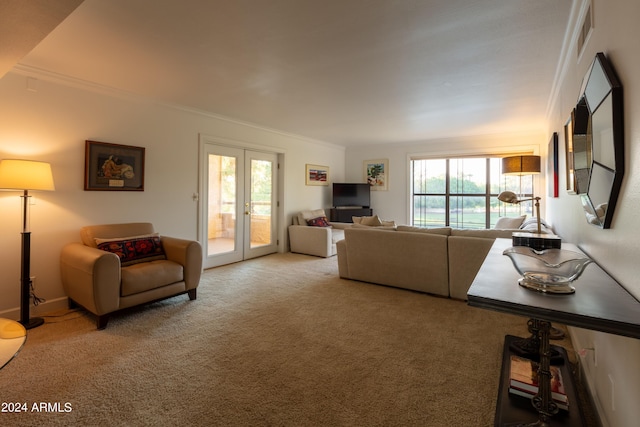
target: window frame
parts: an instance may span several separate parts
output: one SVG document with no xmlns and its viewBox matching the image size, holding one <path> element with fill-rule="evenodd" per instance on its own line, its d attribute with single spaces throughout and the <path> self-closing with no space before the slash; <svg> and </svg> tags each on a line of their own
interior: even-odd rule
<svg viewBox="0 0 640 427">
<path fill-rule="evenodd" d="M 484 228 L 489 229 L 492 225 L 492 218 L 491 203 L 493 198 L 497 198 L 500 191 L 510 190 L 516 192 L 521 198 L 533 198 L 538 185 L 538 175 L 527 175 L 515 178 L 518 182 L 517 189 L 513 177 L 506 176 L 499 172 L 498 193 L 492 193 L 491 189 L 497 185 L 492 185 L 491 178 L 492 174 L 491 159 L 498 159 L 516 154 L 512 152 L 503 152 L 501 153 L 470 154 L 419 156 L 409 156 L 409 203 L 408 216 L 409 224 L 416 226 L 425 226 L 423 221 L 416 225 L 416 216 L 415 203 L 416 197 L 445 197 L 445 215 L 444 224 L 434 224 L 434 226 L 442 226 L 451 227 L 451 201 L 453 197 L 462 199 L 471 197 L 484 198 L 485 215 L 484 220 Z M 486 160 L 485 172 L 484 193 L 475 193 L 453 192 L 451 188 L 451 161 L 463 160 L 469 158 L 482 158 Z M 415 192 L 415 163 L 422 160 L 442 160 L 446 162 L 445 171 L 445 193 L 423 192 Z M 515 213 L 519 215 L 528 214 L 533 215 L 533 202 L 525 202 L 515 205 L 498 202 L 498 218 Z M 456 221 L 457 228 L 481 229 L 477 227 L 465 227 L 464 221 Z M 531 190 L 523 193 L 523 179 L 531 183 L 525 182 L 525 187 Z M 519 152 L 517 154 L 533 154 L 533 151 Z M 500 170 L 501 164 L 497 161 L 497 166 Z"/>
</svg>

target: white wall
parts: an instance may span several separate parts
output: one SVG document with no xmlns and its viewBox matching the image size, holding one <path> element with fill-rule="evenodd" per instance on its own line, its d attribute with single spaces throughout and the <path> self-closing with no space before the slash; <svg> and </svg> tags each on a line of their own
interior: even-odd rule
<svg viewBox="0 0 640 427">
<path fill-rule="evenodd" d="M 635 0 L 593 0 L 594 30 L 579 61 L 575 46 L 569 49 L 566 56 L 566 72 L 560 82 L 560 89 L 551 117 L 549 130 L 560 133 L 560 175 L 562 179 L 566 173 L 563 127 L 579 95 L 581 82 L 597 52 L 603 52 L 610 60 L 623 85 L 625 135 L 625 174 L 611 229 L 604 230 L 588 225 L 584 217 L 579 198 L 564 191 L 565 181 L 561 179 L 560 198 L 548 200 L 547 215 L 552 218 L 558 230 L 566 240 L 577 243 L 634 296 L 640 299 L 640 283 L 638 279 L 640 252 L 640 233 L 637 226 L 637 214 L 640 209 L 640 174 L 637 166 L 640 161 L 640 60 L 637 42 L 640 38 L 640 27 L 636 24 L 640 13 L 640 3 Z M 573 328 L 571 335 L 576 348 L 595 348 L 588 351 L 583 365 L 604 426 L 636 426 L 640 415 L 640 365 L 640 340 Z"/>
<path fill-rule="evenodd" d="M 346 151 L 346 179 L 351 180 L 362 179 L 362 162 L 367 159 L 388 158 L 390 166 L 389 192 L 373 192 L 372 202 L 373 211 L 383 218 L 405 223 L 409 220 L 408 201 L 408 157 L 413 154 L 428 153 L 436 154 L 490 150 L 496 147 L 510 148 L 517 140 L 519 145 L 537 146 L 541 155 L 546 156 L 547 146 L 553 132 L 559 132 L 559 155 L 560 196 L 556 198 L 545 197 L 541 204 L 543 216 L 566 241 L 577 243 L 636 298 L 640 300 L 640 286 L 638 262 L 640 258 L 640 233 L 637 226 L 637 219 L 640 208 L 640 122 L 640 53 L 637 42 L 640 38 L 640 27 L 636 22 L 640 14 L 640 3 L 636 0 L 593 0 L 595 27 L 580 62 L 574 46 L 568 44 L 549 117 L 549 126 L 546 132 L 517 138 L 508 135 L 432 141 L 396 146 L 385 145 L 351 148 Z M 611 229 L 603 230 L 587 224 L 578 196 L 567 194 L 565 176 L 564 125 L 577 101 L 583 77 L 597 52 L 604 52 L 610 59 L 623 85 L 625 125 L 625 176 Z M 636 425 L 640 415 L 640 368 L 640 340 L 575 328 L 569 328 L 576 349 L 589 349 L 582 361 L 586 379 L 604 426 L 618 427 Z M 576 0 L 574 19 L 588 0 Z M 545 189 L 543 175 L 537 188 Z"/>
<path fill-rule="evenodd" d="M 151 221 L 162 234 L 197 239 L 197 205 L 191 196 L 198 191 L 198 157 L 199 135 L 203 134 L 229 141 L 276 148 L 284 154 L 284 163 L 281 167 L 283 194 L 282 212 L 285 219 L 280 231 L 281 250 L 287 250 L 286 227 L 294 213 L 303 209 L 330 206 L 330 187 L 305 186 L 305 163 L 329 165 L 334 180 L 344 180 L 344 149 L 337 146 L 189 111 L 161 105 L 104 89 L 85 86 L 78 82 L 57 80 L 53 77 L 15 69 L 0 79 L 0 158 L 23 158 L 51 162 L 57 191 L 33 193 L 35 204 L 31 210 L 32 252 L 32 275 L 36 275 L 36 292 L 50 302 L 32 311 L 38 313 L 62 306 L 65 300 L 60 280 L 58 261 L 61 248 L 66 243 L 79 240 L 79 229 L 82 225 L 131 221 Z M 139 192 L 83 191 L 84 149 L 86 139 L 146 148 L 145 191 Z M 0 191 L 0 260 L 0 296 L 0 316 L 18 319 L 20 268 L 21 197 L 19 192 Z M 36 91 L 27 90 L 27 78 L 38 77 L 31 85 Z"/>
<path fill-rule="evenodd" d="M 346 178 L 351 181 L 364 182 L 364 161 L 374 159 L 389 159 L 388 191 L 372 191 L 372 206 L 375 214 L 386 220 L 393 220 L 400 224 L 409 224 L 410 218 L 409 200 L 410 182 L 409 169 L 410 157 L 424 155 L 433 156 L 455 154 L 484 154 L 525 151 L 537 154 L 545 154 L 540 150 L 545 150 L 548 139 L 541 131 L 540 134 L 529 134 L 487 135 L 472 137 L 435 140 L 425 141 L 421 143 L 401 144 L 391 146 L 387 145 L 376 145 L 363 147 L 349 148 L 346 153 Z M 537 188 L 542 188 L 542 178 L 537 178 L 534 184 Z M 541 202 L 541 209 L 545 208 Z"/>
</svg>

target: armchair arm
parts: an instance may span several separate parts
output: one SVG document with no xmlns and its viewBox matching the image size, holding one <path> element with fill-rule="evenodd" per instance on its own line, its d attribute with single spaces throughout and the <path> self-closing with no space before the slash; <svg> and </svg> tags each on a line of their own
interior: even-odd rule
<svg viewBox="0 0 640 427">
<path fill-rule="evenodd" d="M 290 250 L 293 252 L 324 257 L 328 257 L 332 255 L 332 232 L 330 227 L 318 227 L 308 226 L 292 225 L 287 229 L 289 230 Z"/>
<path fill-rule="evenodd" d="M 101 315 L 115 311 L 119 309 L 121 273 L 120 261 L 117 255 L 78 243 L 71 243 L 63 247 L 60 258 L 62 284 L 68 297 L 96 315 Z"/>
<path fill-rule="evenodd" d="M 161 236 L 162 243 L 167 259 L 183 265 L 185 286 L 187 290 L 195 289 L 199 283 L 202 271 L 203 255 L 201 245 L 196 241 L 189 240 L 165 236 Z"/>
</svg>

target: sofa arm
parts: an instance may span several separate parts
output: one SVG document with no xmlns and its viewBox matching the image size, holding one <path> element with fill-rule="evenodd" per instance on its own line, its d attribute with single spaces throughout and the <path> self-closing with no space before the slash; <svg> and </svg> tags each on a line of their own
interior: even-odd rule
<svg viewBox="0 0 640 427">
<path fill-rule="evenodd" d="M 115 311 L 119 309 L 121 274 L 120 260 L 116 254 L 89 247 L 79 243 L 71 243 L 63 247 L 60 258 L 61 276 L 63 287 L 68 297 L 96 315 L 101 315 Z"/>
<path fill-rule="evenodd" d="M 329 257 L 333 255 L 332 250 L 332 232 L 330 227 L 320 227 L 292 225 L 288 227 L 289 233 L 290 248 L 291 252 L 299 253 L 323 257 Z"/>
<path fill-rule="evenodd" d="M 177 238 L 165 236 L 161 236 L 162 245 L 168 260 L 173 261 L 182 265 L 184 270 L 184 278 L 186 289 L 189 290 L 197 288 L 202 272 L 203 255 L 201 245 L 196 241 Z"/>
<path fill-rule="evenodd" d="M 495 240 L 494 238 L 487 238 L 459 236 L 449 236 L 448 243 L 449 271 L 449 280 L 450 294 L 451 298 L 463 300 L 467 300 L 467 292 L 491 248 Z"/>
</svg>

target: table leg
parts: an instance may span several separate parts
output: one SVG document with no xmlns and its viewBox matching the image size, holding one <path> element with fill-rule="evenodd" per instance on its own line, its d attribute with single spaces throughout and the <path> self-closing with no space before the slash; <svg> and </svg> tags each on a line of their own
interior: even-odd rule
<svg viewBox="0 0 640 427">
<path fill-rule="evenodd" d="M 531 319 L 529 327 L 531 332 L 537 331 L 540 345 L 539 352 L 540 359 L 538 373 L 538 392 L 532 400 L 532 404 L 539 414 L 538 421 L 528 424 L 518 424 L 518 426 L 525 427 L 531 427 L 535 426 L 546 427 L 550 426 L 551 418 L 557 413 L 559 409 L 556 403 L 552 401 L 551 386 L 551 372 L 550 368 L 551 350 L 550 341 L 549 337 L 551 328 L 551 322 L 537 319 Z"/>
</svg>

